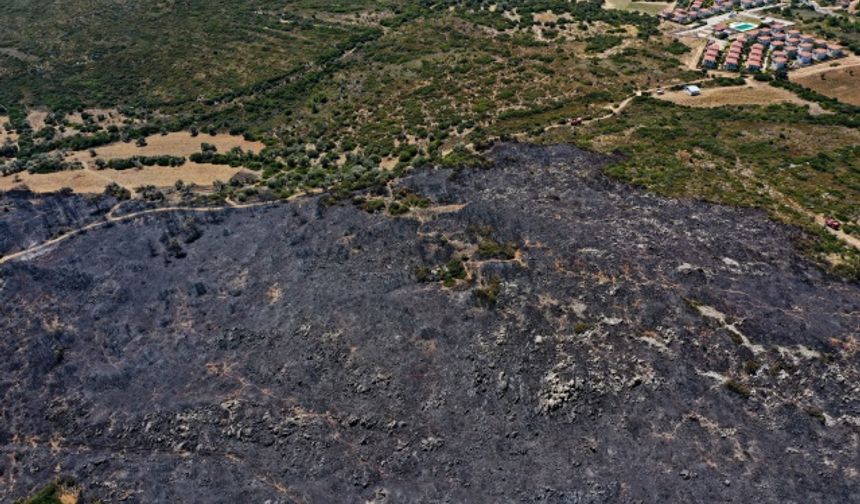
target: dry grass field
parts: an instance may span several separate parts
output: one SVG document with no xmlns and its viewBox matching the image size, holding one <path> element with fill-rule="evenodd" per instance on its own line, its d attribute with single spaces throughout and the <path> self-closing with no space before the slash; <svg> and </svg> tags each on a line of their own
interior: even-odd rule
<svg viewBox="0 0 860 504">
<path fill-rule="evenodd" d="M 0 177 L 0 190 L 9 190 L 17 187 L 24 186 L 37 193 L 46 193 L 55 192 L 63 188 L 71 188 L 77 193 L 102 193 L 109 182 L 115 182 L 132 191 L 139 186 L 152 185 L 159 187 L 171 187 L 179 180 L 187 184 L 209 187 L 217 180 L 227 181 L 236 173 L 249 171 L 241 168 L 235 168 L 225 165 L 203 164 L 189 162 L 179 167 L 167 167 L 155 166 L 138 169 L 118 170 L 105 169 L 101 170 L 86 169 L 42 174 L 31 174 L 26 172 L 6 177 Z"/>
<path fill-rule="evenodd" d="M 119 142 L 107 145 L 94 149 L 96 156 L 92 156 L 88 151 L 77 151 L 69 154 L 69 161 L 77 160 L 92 168 L 96 159 L 102 159 L 106 161 L 113 159 L 125 159 L 137 156 L 153 156 L 166 155 L 182 157 L 187 157 L 196 152 L 200 152 L 202 143 L 207 143 L 215 146 L 220 153 L 228 152 L 235 147 L 239 147 L 244 151 L 258 153 L 265 147 L 261 142 L 249 141 L 240 136 L 233 136 L 225 134 L 192 136 L 189 132 L 176 132 L 165 135 L 154 135 L 146 138 L 146 146 L 140 147 L 134 142 Z"/>
<path fill-rule="evenodd" d="M 691 51 L 685 54 L 680 57 L 681 62 L 690 70 L 697 70 L 699 62 L 707 44 L 708 40 L 706 39 L 685 37 L 677 39 L 692 49 Z"/>
<path fill-rule="evenodd" d="M 626 0 L 607 0 L 604 4 L 607 8 L 620 10 L 635 11 L 655 15 L 668 8 L 673 8 L 676 2 L 650 2 Z"/>
<path fill-rule="evenodd" d="M 18 134 L 7 131 L 4 125 L 9 123 L 9 116 L 0 115 L 0 145 L 8 141 L 13 143 L 17 142 Z"/>
<path fill-rule="evenodd" d="M 78 193 L 101 193 L 109 182 L 115 182 L 131 190 L 146 185 L 165 187 L 173 186 L 178 180 L 199 186 L 211 186 L 216 180 L 227 181 L 235 174 L 246 169 L 214 164 L 187 162 L 180 167 L 150 166 L 137 169 L 117 170 L 109 169 L 97 170 L 95 163 L 96 159 L 109 160 L 130 158 L 136 156 L 156 156 L 165 155 L 187 157 L 201 150 L 201 142 L 216 146 L 219 152 L 227 152 L 236 146 L 259 154 L 265 144 L 246 140 L 242 137 L 224 134 L 192 136 L 189 132 L 176 132 L 165 135 L 155 135 L 147 138 L 147 145 L 139 148 L 135 142 L 118 142 L 94 149 L 96 156 L 92 156 L 88 151 L 74 151 L 67 154 L 67 161 L 81 161 L 85 169 L 40 174 L 22 173 L 0 178 L 0 190 L 7 190 L 24 185 L 36 193 L 46 193 L 69 187 Z"/>
<path fill-rule="evenodd" d="M 38 131 L 42 129 L 47 125 L 45 121 L 49 114 L 49 111 L 45 110 L 37 109 L 28 110 L 27 119 L 34 131 Z"/>
<path fill-rule="evenodd" d="M 845 103 L 856 105 L 860 105 L 860 57 L 855 56 L 840 60 L 828 65 L 816 65 L 790 74 L 790 80 L 826 96 L 837 99 Z"/>
<path fill-rule="evenodd" d="M 684 91 L 670 91 L 656 98 L 685 106 L 713 108 L 728 105 L 767 105 L 777 103 L 791 103 L 809 106 L 810 113 L 816 115 L 826 113 L 818 104 L 804 100 L 787 90 L 773 87 L 766 83 L 749 80 L 747 84 L 742 86 L 732 86 L 702 89 L 701 96 L 691 96 Z"/>
</svg>

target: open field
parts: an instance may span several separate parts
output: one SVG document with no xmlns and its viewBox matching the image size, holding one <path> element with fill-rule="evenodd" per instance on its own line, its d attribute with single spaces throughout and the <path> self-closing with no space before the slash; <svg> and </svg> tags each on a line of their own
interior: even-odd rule
<svg viewBox="0 0 860 504">
<path fill-rule="evenodd" d="M 844 60 L 839 60 L 831 64 L 823 64 L 790 73 L 789 77 L 791 81 L 813 90 L 819 93 L 846 103 L 860 106 L 860 57 L 855 56 Z"/>
<path fill-rule="evenodd" d="M 179 180 L 187 184 L 208 187 L 218 180 L 226 182 L 235 174 L 249 171 L 241 168 L 233 168 L 227 165 L 203 164 L 188 162 L 182 166 L 176 167 L 151 166 L 138 169 L 118 170 L 106 169 L 102 170 L 84 169 L 41 174 L 31 174 L 26 172 L 0 178 L 0 190 L 9 190 L 23 185 L 37 193 L 46 193 L 55 192 L 63 188 L 71 188 L 77 193 L 104 193 L 105 186 L 113 181 L 132 191 L 139 186 L 152 185 L 159 187 L 171 187 Z"/>
<path fill-rule="evenodd" d="M 7 190 L 23 184 L 33 191 L 39 193 L 53 192 L 66 187 L 70 188 L 79 193 L 101 193 L 109 182 L 115 182 L 133 191 L 137 187 L 147 185 L 162 187 L 172 186 L 178 180 L 200 186 L 211 186 L 216 180 L 227 181 L 238 172 L 247 170 L 220 164 L 198 163 L 187 161 L 181 166 L 149 166 L 136 169 L 117 170 L 109 169 L 97 170 L 95 160 L 127 159 L 137 156 L 173 156 L 186 158 L 200 151 L 202 142 L 214 145 L 219 153 L 225 153 L 236 147 L 258 154 L 264 147 L 263 143 L 246 140 L 240 136 L 221 134 L 214 135 L 202 134 L 194 137 L 188 132 L 175 132 L 164 135 L 153 135 L 147 138 L 147 144 L 139 148 L 135 142 L 118 142 L 93 149 L 96 155 L 91 155 L 89 151 L 73 151 L 67 154 L 66 161 L 80 161 L 86 169 L 33 174 L 25 172 L 0 178 L 0 190 Z"/>
<path fill-rule="evenodd" d="M 700 96 L 691 96 L 684 91 L 668 91 L 663 95 L 656 98 L 685 106 L 710 108 L 731 105 L 769 105 L 777 103 L 791 103 L 809 107 L 810 113 L 815 114 L 821 114 L 826 112 L 816 103 L 804 100 L 787 90 L 773 87 L 768 84 L 750 79 L 745 86 L 731 86 L 708 88 L 702 89 Z"/>
<path fill-rule="evenodd" d="M 672 8 L 675 4 L 675 2 L 643 2 L 628 0 L 607 0 L 604 4 L 607 8 L 620 10 L 641 12 L 648 14 L 655 15 L 668 8 Z"/>
<path fill-rule="evenodd" d="M 708 39 L 704 38 L 699 38 L 684 37 L 677 39 L 682 43 L 690 48 L 692 50 L 680 57 L 681 62 L 690 70 L 697 70 L 703 53 L 708 44 Z"/>
<path fill-rule="evenodd" d="M 125 159 L 137 156 L 154 156 L 167 155 L 181 157 L 187 157 L 194 153 L 201 151 L 201 144 L 206 143 L 214 145 L 219 153 L 225 153 L 236 147 L 240 148 L 244 151 L 258 153 L 265 147 L 261 142 L 249 141 L 240 136 L 233 136 L 225 134 L 210 135 L 206 134 L 201 134 L 195 137 L 188 132 L 175 132 L 164 135 L 154 135 L 147 137 L 145 146 L 139 148 L 134 141 L 128 142 L 118 142 L 93 149 L 97 155 L 93 156 L 87 151 L 77 151 L 69 154 L 69 160 L 77 160 L 89 165 L 93 165 L 95 159 L 102 159 L 106 161 L 114 159 Z"/>
</svg>

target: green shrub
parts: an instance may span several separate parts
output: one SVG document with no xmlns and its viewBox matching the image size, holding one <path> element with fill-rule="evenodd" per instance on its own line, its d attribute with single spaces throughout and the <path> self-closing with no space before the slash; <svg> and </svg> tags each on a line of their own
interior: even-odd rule
<svg viewBox="0 0 860 504">
<path fill-rule="evenodd" d="M 385 208 L 385 200 L 378 198 L 373 198 L 375 199 L 370 199 L 364 202 L 362 208 L 366 211 L 370 213 L 374 213 L 379 211 Z"/>
<path fill-rule="evenodd" d="M 511 260 L 515 258 L 518 248 L 516 243 L 512 242 L 502 244 L 493 240 L 488 238 L 485 238 L 480 241 L 478 248 L 478 253 L 482 258 L 491 259 Z"/>
<path fill-rule="evenodd" d="M 617 46 L 621 44 L 623 39 L 621 37 L 614 35 L 600 34 L 602 35 L 597 35 L 589 39 L 586 48 L 586 52 L 596 53 L 600 53 Z"/>
</svg>

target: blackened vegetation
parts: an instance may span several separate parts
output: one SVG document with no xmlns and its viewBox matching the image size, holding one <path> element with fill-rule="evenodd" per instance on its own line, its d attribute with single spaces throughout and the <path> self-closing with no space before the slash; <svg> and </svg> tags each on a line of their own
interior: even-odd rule
<svg viewBox="0 0 860 504">
<path fill-rule="evenodd" d="M 315 196 L 276 206 L 196 214 L 161 213 L 93 230 L 41 255 L 0 265 L 0 395 L 0 501 L 19 499 L 62 475 L 80 482 L 85 500 L 148 502 L 714 502 L 857 502 L 859 288 L 827 277 L 802 257 L 791 243 L 797 232 L 769 221 L 759 213 L 653 196 L 609 181 L 598 173 L 605 159 L 567 147 L 499 146 L 491 150 L 492 170 L 422 171 L 395 184 L 430 201 L 423 216 L 365 212 L 348 204 L 328 205 Z M 35 207 L 5 198 L 0 225 L 54 218 L 67 207 L 56 196 Z M 422 283 L 415 271 L 433 272 L 442 266 L 446 275 Z M 7 249 L 19 248 L 31 238 L 17 231 Z"/>
<path fill-rule="evenodd" d="M 107 197 L 102 197 L 60 194 L 49 197 L 41 198 L 26 190 L 13 190 L 0 196 L 0 257 L 26 248 L 31 245 L 53 238 L 66 232 L 100 220 L 112 209 L 122 195 L 115 190 L 110 192 Z"/>
</svg>

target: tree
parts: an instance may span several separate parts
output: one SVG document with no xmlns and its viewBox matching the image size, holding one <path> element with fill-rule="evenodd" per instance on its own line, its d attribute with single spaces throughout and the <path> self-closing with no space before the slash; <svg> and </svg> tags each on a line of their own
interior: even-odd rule
<svg viewBox="0 0 860 504">
<path fill-rule="evenodd" d="M 121 186 L 115 182 L 110 182 L 112 183 L 107 184 L 105 188 L 104 194 L 114 197 L 119 200 L 126 200 L 130 199 L 131 195 L 130 191 L 124 187 Z"/>
</svg>

